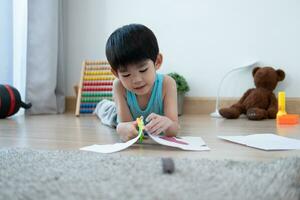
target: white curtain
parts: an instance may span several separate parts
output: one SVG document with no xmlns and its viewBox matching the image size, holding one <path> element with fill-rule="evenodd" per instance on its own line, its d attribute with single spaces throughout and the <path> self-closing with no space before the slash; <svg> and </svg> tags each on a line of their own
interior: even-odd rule
<svg viewBox="0 0 300 200">
<path fill-rule="evenodd" d="M 26 69 L 27 29 L 27 0 L 1 0 L 0 3 L 0 56 L 1 60 L 0 75 L 0 84 L 7 84 L 11 85 L 17 89 L 20 93 L 22 100 L 25 96 L 26 80 Z M 17 114 L 23 114 L 24 110 L 21 108 Z"/>
<path fill-rule="evenodd" d="M 64 74 L 63 63 L 62 20 L 62 1 L 58 0 L 28 0 L 28 25 L 27 48 L 27 54 L 26 101 L 31 102 L 33 107 L 27 111 L 30 114 L 35 114 L 60 113 L 64 112 L 65 105 L 64 92 Z"/>
<path fill-rule="evenodd" d="M 13 57 L 12 49 L 13 44 L 12 35 L 13 31 L 12 24 L 12 4 L 11 0 L 1 0 L 0 3 L 0 56 L 1 60 L 0 75 L 0 84 L 8 84 L 12 85 L 13 83 L 12 67 L 13 61 L 12 63 Z"/>
<path fill-rule="evenodd" d="M 13 85 L 19 90 L 21 97 L 25 98 L 26 90 L 26 68 L 27 40 L 27 0 L 13 0 L 13 10 L 12 8 L 13 13 L 12 18 L 13 16 L 13 21 L 12 19 L 13 25 Z M 20 109 L 19 114 L 24 113 L 23 109 Z"/>
<path fill-rule="evenodd" d="M 0 55 L 1 59 L 0 76 L 0 84 L 9 84 L 18 89 L 23 100 L 26 96 L 26 102 L 31 102 L 33 106 L 27 112 L 30 114 L 35 114 L 60 113 L 64 112 L 64 72 L 63 68 L 62 15 L 62 0 L 0 0 Z M 20 109 L 19 114 L 23 114 L 23 109 Z"/>
</svg>

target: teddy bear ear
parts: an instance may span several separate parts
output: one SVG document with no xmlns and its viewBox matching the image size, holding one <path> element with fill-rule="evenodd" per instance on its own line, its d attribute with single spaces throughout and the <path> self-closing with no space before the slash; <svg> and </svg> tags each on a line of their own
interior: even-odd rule
<svg viewBox="0 0 300 200">
<path fill-rule="evenodd" d="M 285 76 L 285 72 L 283 70 L 279 69 L 277 70 L 276 71 L 276 72 L 278 76 L 277 80 L 278 78 L 278 81 L 280 81 L 284 80 Z"/>
<path fill-rule="evenodd" d="M 252 71 L 252 74 L 254 78 L 255 73 L 261 68 L 259 67 L 255 67 Z"/>
</svg>

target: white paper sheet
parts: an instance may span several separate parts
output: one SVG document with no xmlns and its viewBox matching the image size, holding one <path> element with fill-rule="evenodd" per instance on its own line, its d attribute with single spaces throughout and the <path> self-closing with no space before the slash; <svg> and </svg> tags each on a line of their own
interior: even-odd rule
<svg viewBox="0 0 300 200">
<path fill-rule="evenodd" d="M 287 150 L 300 149 L 300 140 L 288 138 L 274 134 L 268 133 L 264 133 L 266 134 L 257 134 L 242 136 L 218 136 L 218 139 L 219 138 L 230 141 L 236 143 L 242 144 L 247 146 L 265 150 Z"/>
<path fill-rule="evenodd" d="M 197 151 L 201 151 L 210 150 L 202 139 L 201 137 L 179 137 L 181 138 L 175 137 L 170 137 L 156 136 L 149 134 L 148 134 L 153 140 L 160 144 L 168 146 L 175 147 L 185 150 Z M 93 145 L 80 148 L 80 150 L 91 151 L 101 153 L 111 153 L 120 151 L 125 149 L 136 143 L 139 138 L 141 134 L 140 133 L 137 137 L 124 143 L 119 143 L 103 145 Z"/>
</svg>

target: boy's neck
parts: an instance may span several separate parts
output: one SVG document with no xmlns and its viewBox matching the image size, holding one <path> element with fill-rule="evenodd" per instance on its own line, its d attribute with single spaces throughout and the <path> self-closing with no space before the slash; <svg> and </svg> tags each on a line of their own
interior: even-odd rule
<svg viewBox="0 0 300 200">
<path fill-rule="evenodd" d="M 148 94 L 143 95 L 139 95 L 135 94 L 136 96 L 136 98 L 140 108 L 142 109 L 146 109 L 147 106 L 149 101 L 150 101 L 150 100 L 154 86 L 154 84 L 153 84 L 151 89 L 150 92 L 146 93 Z"/>
</svg>

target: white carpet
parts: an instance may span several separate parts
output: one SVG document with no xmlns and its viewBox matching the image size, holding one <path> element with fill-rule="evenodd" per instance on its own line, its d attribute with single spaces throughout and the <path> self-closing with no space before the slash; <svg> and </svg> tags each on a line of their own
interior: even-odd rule
<svg viewBox="0 0 300 200">
<path fill-rule="evenodd" d="M 173 174 L 163 174 L 161 158 L 124 156 L 117 154 L 104 155 L 90 152 L 74 151 L 41 151 L 26 149 L 0 149 L 0 199 L 61 199 L 65 200 L 70 199 L 190 199 L 223 199 L 269 199 L 300 200 L 300 158 L 290 158 L 277 160 L 270 162 L 240 162 L 227 160 L 221 161 L 202 159 L 174 159 L 175 169 Z"/>
</svg>

